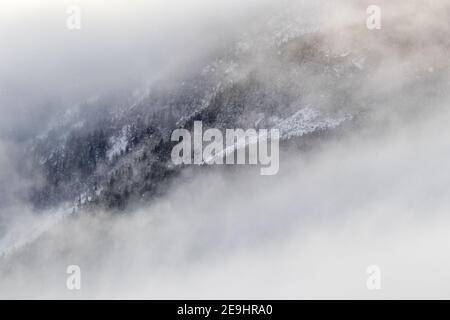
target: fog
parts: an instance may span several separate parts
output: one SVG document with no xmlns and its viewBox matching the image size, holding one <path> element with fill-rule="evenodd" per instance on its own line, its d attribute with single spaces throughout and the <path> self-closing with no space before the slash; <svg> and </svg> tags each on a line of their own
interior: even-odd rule
<svg viewBox="0 0 450 320">
<path fill-rule="evenodd" d="M 272 5 L 249 1 L 193 1 L 181 6 L 179 1 L 155 1 L 148 4 L 138 1 L 132 6 L 109 1 L 81 2 L 86 13 L 81 34 L 70 34 L 65 28 L 65 3 L 60 1 L 38 7 L 31 1 L 5 1 L 0 28 L 1 46 L 7 48 L 0 58 L 1 112 L 1 132 L 5 132 L 0 148 L 0 211 L 0 298 L 167 298 L 171 299 L 220 298 L 246 299 L 297 298 L 448 298 L 450 294 L 450 258 L 447 254 L 449 247 L 450 172 L 445 168 L 450 161 L 450 148 L 445 138 L 450 133 L 448 100 L 449 6 L 443 1 L 428 3 L 424 1 L 377 1 L 383 12 L 382 30 L 369 32 L 365 26 L 367 4 L 358 1 L 298 1 L 295 14 L 316 17 L 327 43 L 336 52 L 355 51 L 375 58 L 363 77 L 336 84 L 358 104 L 344 107 L 354 112 L 364 110 L 370 114 L 354 129 L 347 129 L 342 137 L 323 142 L 306 152 L 286 150 L 281 154 L 279 175 L 264 178 L 251 169 L 187 171 L 174 184 L 169 194 L 149 206 L 118 215 L 103 211 L 72 216 L 64 215 L 59 208 L 36 215 L 21 196 L 38 177 L 23 177 L 20 162 L 20 141 L 39 132 L 48 120 L 47 113 L 118 87 L 139 86 L 161 76 L 178 65 L 184 65 L 220 45 L 224 37 L 233 37 L 248 21 L 268 14 Z M 82 290 L 73 292 L 66 288 L 66 267 L 79 264 L 82 274 Z M 380 266 L 382 289 L 373 291 L 367 289 L 367 266 Z M 328 89 L 321 87 L 321 75 L 310 74 L 310 100 Z M 180 51 L 188 42 L 190 50 L 181 56 Z M 333 100 L 322 105 L 333 109 Z"/>
<path fill-rule="evenodd" d="M 0 126 L 1 133 L 17 137 L 27 136 L 24 131 L 34 134 L 44 126 L 52 115 L 73 105 L 87 100 L 92 97 L 113 92 L 118 89 L 133 88 L 145 85 L 171 70 L 193 62 L 199 56 L 208 54 L 216 46 L 238 31 L 244 17 L 253 17 L 255 8 L 264 8 L 267 1 L 248 1 L 244 2 L 219 0 L 209 1 L 191 0 L 181 6 L 178 0 L 127 1 L 49 0 L 37 1 L 29 0 L 7 1 L 0 3 L 0 45 L 2 49 L 0 60 L 0 103 L 2 114 Z M 78 6 L 81 11 L 81 29 L 76 31 L 67 29 L 67 20 L 71 14 L 66 11 L 71 6 Z"/>
</svg>

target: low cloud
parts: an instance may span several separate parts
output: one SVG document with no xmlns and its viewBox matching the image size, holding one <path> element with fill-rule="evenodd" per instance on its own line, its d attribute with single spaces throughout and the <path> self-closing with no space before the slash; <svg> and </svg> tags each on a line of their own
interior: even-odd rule
<svg viewBox="0 0 450 320">
<path fill-rule="evenodd" d="M 349 77 L 332 87 L 323 87 L 323 75 L 311 73 L 306 95 L 311 104 L 322 100 L 324 109 L 331 109 L 338 104 L 332 99 L 326 100 L 326 93 L 339 88 L 343 96 L 350 96 L 353 105 L 339 104 L 360 117 L 356 125 L 341 130 L 339 137 L 318 143 L 312 150 L 286 151 L 281 154 L 280 173 L 274 177 L 262 177 L 252 169 L 188 170 L 174 183 L 171 192 L 148 207 L 136 209 L 122 216 L 102 211 L 73 216 L 58 209 L 36 214 L 18 197 L 2 196 L 1 221 L 0 297 L 55 298 L 358 298 L 446 298 L 450 289 L 448 246 L 450 175 L 445 167 L 450 161 L 450 149 L 445 137 L 450 134 L 448 104 L 448 27 L 447 6 L 442 0 L 429 5 L 422 1 L 409 1 L 408 5 L 381 1 L 384 19 L 383 28 L 370 34 L 365 27 L 365 6 L 355 2 L 322 1 L 320 6 L 304 0 L 298 12 L 320 12 L 326 47 L 345 56 L 351 50 L 368 57 L 363 77 Z M 49 90 L 62 93 L 67 87 L 74 99 L 115 86 L 108 79 L 113 74 L 140 81 L 149 71 L 162 72 L 180 52 L 165 58 L 164 53 L 185 44 L 176 31 L 190 25 L 191 18 L 167 27 L 167 34 L 151 27 L 144 13 L 132 24 L 134 13 L 128 13 L 124 30 L 117 24 L 107 39 L 96 40 L 98 36 L 109 34 L 100 23 L 86 40 L 71 38 L 74 43 L 82 43 L 91 50 L 87 53 L 80 49 L 80 61 L 67 63 L 62 53 L 56 61 L 49 59 L 42 64 L 27 55 L 26 60 L 33 67 L 27 71 L 12 54 L 6 55 L 7 71 L 19 81 L 18 87 L 35 89 L 41 99 L 41 74 L 57 66 L 44 88 L 56 83 L 66 75 L 85 79 L 97 74 L 81 91 L 73 89 L 71 80 Z M 7 190 L 9 181 L 20 181 L 7 148 L 0 145 L 1 190 Z M 66 267 L 79 264 L 82 274 L 82 290 L 70 292 L 66 287 Z M 382 273 L 382 288 L 378 291 L 368 291 L 366 268 L 378 264 Z M 140 63 L 124 69 L 121 63 L 134 60 L 133 53 L 147 51 L 158 56 L 146 70 Z M 148 33 L 131 32 L 146 25 L 153 43 L 166 43 L 168 35 L 173 35 L 168 44 L 155 52 L 139 41 Z M 103 19 L 118 17 L 114 2 L 105 13 L 102 1 L 91 10 L 101 10 Z M 216 17 L 210 6 L 202 7 L 200 3 L 190 9 L 199 16 Z M 161 8 L 155 3 L 156 12 L 183 12 L 173 1 Z M 93 70 L 77 71 L 77 66 L 86 58 L 92 59 Z M 234 2 L 227 4 L 221 2 L 229 18 L 239 5 Z M 198 39 L 206 24 L 195 26 L 189 39 Z M 43 45 L 36 52 L 48 58 L 51 46 Z M 161 26 L 171 19 L 159 14 L 154 16 Z M 96 52 L 106 52 L 112 49 L 104 63 Z M 18 185 L 17 190 L 27 190 L 25 182 Z M 7 117 L 13 118 L 11 109 L 4 109 Z M 23 49 L 33 49 L 24 41 Z M 73 66 L 63 72 L 61 66 Z M 354 67 L 362 66 L 356 59 Z"/>
</svg>

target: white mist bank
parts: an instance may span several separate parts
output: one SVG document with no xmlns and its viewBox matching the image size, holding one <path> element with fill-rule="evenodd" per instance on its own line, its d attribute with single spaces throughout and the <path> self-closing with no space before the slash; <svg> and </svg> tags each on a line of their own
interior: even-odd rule
<svg viewBox="0 0 450 320">
<path fill-rule="evenodd" d="M 14 159 L 5 148 L 0 148 L 0 190 L 5 190 L 8 206 L 0 206 L 1 247 L 7 255 L 0 258 L 0 298 L 7 298 L 229 298 L 450 298 L 449 258 L 450 198 L 450 171 L 446 169 L 450 159 L 448 98 L 448 22 L 445 2 L 412 1 L 405 5 L 387 1 L 380 2 L 385 19 L 380 34 L 368 36 L 365 27 L 365 7 L 355 2 L 324 1 L 325 7 L 311 5 L 308 15 L 322 11 L 321 19 L 328 19 L 325 38 L 341 49 L 362 47 L 377 57 L 366 78 L 336 84 L 362 105 L 374 121 L 365 131 L 349 132 L 342 139 L 326 143 L 314 151 L 281 155 L 280 171 L 276 177 L 262 177 L 253 171 L 223 172 L 209 171 L 196 175 L 186 174 L 168 194 L 150 206 L 119 216 L 106 212 L 64 218 L 62 212 L 37 214 L 27 209 L 27 203 L 6 192 L 16 188 L 20 194 L 29 182 L 19 180 Z M 89 62 L 77 73 L 78 63 L 67 64 L 65 51 L 59 53 L 56 67 L 72 66 L 75 76 L 65 83 L 63 74 L 55 72 L 44 86 L 67 97 L 116 85 L 103 80 L 117 74 L 127 78 L 138 78 L 160 63 L 159 57 L 148 65 L 137 63 L 128 71 L 128 60 L 120 58 L 140 48 L 140 37 L 127 49 L 120 50 L 129 33 L 141 25 L 136 23 L 115 34 L 121 42 L 112 36 L 95 45 L 90 37 L 80 42 L 94 48 L 84 56 Z M 41 99 L 42 75 L 54 67 L 52 58 L 40 63 L 29 55 L 22 66 L 11 48 L 0 70 L 18 80 L 18 88 L 32 88 L 29 99 L 19 104 L 27 111 L 35 91 Z M 77 264 L 81 268 L 82 288 L 79 292 L 66 289 L 66 267 Z M 381 269 L 381 291 L 368 291 L 366 268 L 377 264 Z M 322 75 L 311 74 L 307 79 L 311 101 L 322 101 L 315 93 L 327 91 L 322 86 Z M 6 114 L 0 127 L 10 125 L 8 119 L 14 119 L 14 100 L 6 99 L 0 110 Z M 46 44 L 55 40 L 46 36 L 38 55 L 45 56 L 53 49 Z M 72 88 L 73 79 L 90 79 L 91 75 L 92 79 L 78 91 Z M 116 49 L 117 48 L 99 67 L 95 63 L 102 59 L 103 47 Z M 184 42 L 179 46 L 164 47 L 173 53 L 166 59 L 179 55 Z M 165 29 L 164 37 L 182 29 L 179 24 L 175 29 Z M 193 27 L 190 39 L 202 40 Z M 231 16 L 237 2 L 224 11 Z M 32 49 L 26 41 L 17 50 Z M 327 101 L 324 108 L 332 108 L 336 101 Z M 1 38 L 11 45 L 15 37 Z M 358 111 L 359 106 L 349 106 L 349 110 Z M 25 133 L 28 126 L 17 127 Z M 165 56 L 162 49 L 155 56 Z"/>
<path fill-rule="evenodd" d="M 126 216 L 113 217 L 107 214 L 88 215 L 66 220 L 51 228 L 27 248 L 23 248 L 2 261 L 0 297 L 49 298 L 53 297 L 72 298 L 295 298 L 447 298 L 450 293 L 450 278 L 445 271 L 450 268 L 449 245 L 450 174 L 445 168 L 450 158 L 450 148 L 441 136 L 450 133 L 447 125 L 450 115 L 443 111 L 439 116 L 403 127 L 401 131 L 393 129 L 381 137 L 357 138 L 325 145 L 321 150 L 308 155 L 297 154 L 283 164 L 278 177 L 255 177 L 255 172 L 222 174 L 212 173 L 185 180 L 168 196 L 150 207 Z M 69 291 L 65 286 L 66 277 L 65 270 L 68 265 L 80 265 L 82 272 L 82 291 Z M 366 287 L 366 268 L 371 265 L 379 265 L 382 272 L 382 290 L 370 292 Z"/>
</svg>

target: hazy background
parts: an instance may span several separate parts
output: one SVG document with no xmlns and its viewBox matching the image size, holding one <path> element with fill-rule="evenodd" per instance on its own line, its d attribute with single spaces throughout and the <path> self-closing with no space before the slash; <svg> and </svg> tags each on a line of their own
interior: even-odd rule
<svg viewBox="0 0 450 320">
<path fill-rule="evenodd" d="M 59 209 L 37 215 L 21 199 L 31 180 L 23 177 L 19 160 L 23 141 L 39 133 L 55 111 L 116 88 L 140 86 L 151 81 L 179 65 L 184 65 L 216 48 L 227 38 L 239 33 L 250 20 L 270 16 L 272 6 L 285 6 L 289 2 L 269 1 L 156 1 L 82 1 L 82 30 L 78 32 L 66 30 L 66 6 L 77 1 L 3 1 L 0 7 L 0 108 L 1 112 L 0 177 L 0 248 L 5 255 L 0 262 L 0 297 L 52 298 L 446 298 L 450 297 L 449 246 L 450 174 L 446 167 L 450 161 L 448 96 L 449 6 L 443 1 L 377 1 L 383 11 L 382 30 L 369 32 L 365 26 L 367 1 L 297 1 L 295 7 L 299 16 L 314 17 L 326 36 L 327 42 L 336 52 L 348 50 L 375 56 L 375 62 L 363 82 L 342 84 L 361 104 L 347 107 L 352 111 L 362 106 L 371 112 L 362 129 L 305 154 L 292 152 L 283 154 L 279 176 L 263 178 L 251 171 L 186 173 L 166 198 L 126 216 L 112 217 L 106 212 L 74 218 L 62 218 Z M 82 271 L 82 291 L 73 292 L 66 290 L 66 266 L 79 265 Z M 376 264 L 382 270 L 382 291 L 368 291 L 366 267 Z M 312 75 L 311 80 L 320 92 L 320 75 Z"/>
<path fill-rule="evenodd" d="M 176 0 L 89 1 L 85 0 L 64 1 L 54 0 L 25 0 L 11 1 L 7 0 L 0 3 L 0 44 L 2 48 L 0 68 L 0 102 L 2 113 L 0 127 L 4 135 L 20 125 L 14 136 L 24 136 L 26 128 L 37 130 L 50 119 L 50 112 L 84 101 L 94 96 L 113 92 L 118 89 L 139 87 L 156 78 L 168 70 L 190 63 L 199 55 L 207 54 L 216 46 L 227 40 L 230 35 L 237 32 L 244 18 L 254 17 L 269 1 L 234 1 L 216 0 L 212 1 L 192 0 L 182 3 Z M 71 6 L 79 6 L 81 10 L 81 29 L 74 31 L 66 28 L 66 21 L 70 14 L 65 11 Z"/>
</svg>

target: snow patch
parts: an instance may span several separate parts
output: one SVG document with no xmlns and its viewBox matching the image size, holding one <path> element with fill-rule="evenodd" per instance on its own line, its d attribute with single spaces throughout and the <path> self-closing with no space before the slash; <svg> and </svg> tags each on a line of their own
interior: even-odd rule
<svg viewBox="0 0 450 320">
<path fill-rule="evenodd" d="M 344 116 L 333 118 L 309 107 L 307 107 L 298 111 L 291 116 L 279 122 L 275 127 L 280 130 L 281 138 L 284 139 L 289 139 L 293 137 L 299 137 L 319 130 L 334 129 L 348 119 L 349 119 L 349 116 Z"/>
<path fill-rule="evenodd" d="M 126 149 L 128 145 L 128 138 L 129 126 L 124 126 L 120 132 L 119 136 L 114 136 L 110 138 L 110 143 L 111 147 L 107 152 L 107 157 L 110 162 L 112 160 L 114 156 L 119 155 L 126 150 Z"/>
</svg>

